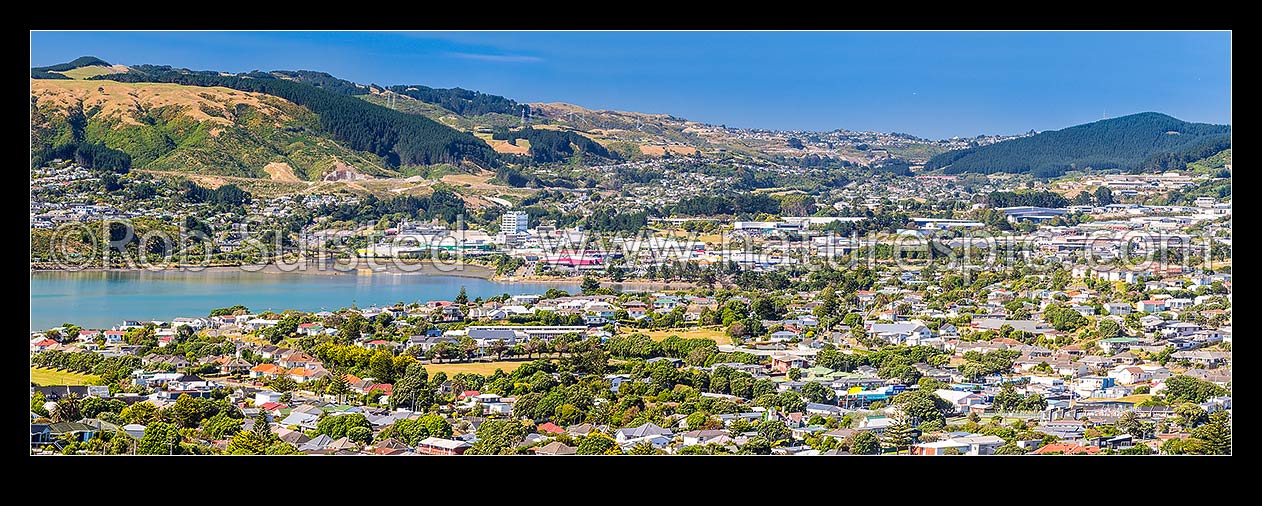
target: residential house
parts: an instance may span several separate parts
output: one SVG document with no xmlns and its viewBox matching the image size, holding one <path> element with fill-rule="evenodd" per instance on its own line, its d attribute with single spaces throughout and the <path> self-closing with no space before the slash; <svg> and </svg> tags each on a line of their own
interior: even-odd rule
<svg viewBox="0 0 1262 506">
<path fill-rule="evenodd" d="M 1036 455 L 1061 454 L 1067 455 L 1084 454 L 1097 454 L 1101 449 L 1097 446 L 1087 446 L 1071 443 L 1052 443 L 1041 447 L 1030 453 Z"/>
<path fill-rule="evenodd" d="M 1132 306 L 1126 302 L 1110 302 L 1105 304 L 1105 308 L 1110 315 L 1123 316 L 1132 313 Z"/>
<path fill-rule="evenodd" d="M 912 455 L 943 455 L 946 449 L 953 448 L 961 455 L 993 455 L 998 447 L 1006 443 L 1002 437 L 990 435 L 974 435 L 954 438 L 941 441 L 917 444 L 912 447 Z"/>
<path fill-rule="evenodd" d="M 911 320 L 913 321 L 886 324 L 878 323 L 870 324 L 867 329 L 869 333 L 882 339 L 892 344 L 902 344 L 906 341 L 915 339 L 917 341 L 926 340 L 932 337 L 932 332 L 920 320 Z"/>
<path fill-rule="evenodd" d="M 627 313 L 630 318 L 637 320 L 639 320 L 645 317 L 648 311 L 648 306 L 642 302 L 632 301 L 622 305 L 622 307 Z"/>
<path fill-rule="evenodd" d="M 287 371 L 286 375 L 296 383 L 304 383 L 315 380 L 327 374 L 326 372 L 312 369 L 299 367 Z"/>
<path fill-rule="evenodd" d="M 466 452 L 472 445 L 464 441 L 432 437 L 428 437 L 417 443 L 415 452 L 428 455 L 460 455 Z"/>
<path fill-rule="evenodd" d="M 673 434 L 670 430 L 649 422 L 633 428 L 628 428 L 618 429 L 615 433 L 615 438 L 619 444 L 625 443 L 632 440 L 648 437 L 659 436 L 664 436 L 668 437 Z"/>
<path fill-rule="evenodd" d="M 809 362 L 805 359 L 799 356 L 782 354 L 772 356 L 771 369 L 780 373 L 787 373 L 792 368 L 804 368 L 809 367 Z"/>
<path fill-rule="evenodd" d="M 307 336 L 316 336 L 324 333 L 324 328 L 322 324 L 318 323 L 304 323 L 298 325 L 298 333 Z"/>
<path fill-rule="evenodd" d="M 577 447 L 565 445 L 565 444 L 558 441 L 554 441 L 532 449 L 536 455 L 575 455 L 577 452 Z"/>
<path fill-rule="evenodd" d="M 233 357 L 220 364 L 220 372 L 224 374 L 247 374 L 253 366 L 248 362 L 239 358 Z"/>
<path fill-rule="evenodd" d="M 274 364 L 265 364 L 267 363 L 257 365 L 249 369 L 249 376 L 252 378 L 276 378 L 286 373 L 285 369 Z"/>
</svg>

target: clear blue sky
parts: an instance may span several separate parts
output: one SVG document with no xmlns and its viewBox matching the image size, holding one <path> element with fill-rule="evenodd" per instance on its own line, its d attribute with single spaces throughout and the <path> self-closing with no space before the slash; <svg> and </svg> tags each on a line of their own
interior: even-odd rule
<svg viewBox="0 0 1262 506">
<path fill-rule="evenodd" d="M 1231 34 L 1227 32 L 412 32 L 32 32 L 31 65 L 44 66 L 91 54 L 121 65 L 148 63 L 235 72 L 286 69 L 318 70 L 361 83 L 456 86 L 499 94 L 524 102 L 568 102 L 590 108 L 663 113 L 714 124 L 777 129 L 898 131 L 934 138 L 1046 130 L 1135 112 L 1160 111 L 1191 122 L 1231 123 Z"/>
</svg>

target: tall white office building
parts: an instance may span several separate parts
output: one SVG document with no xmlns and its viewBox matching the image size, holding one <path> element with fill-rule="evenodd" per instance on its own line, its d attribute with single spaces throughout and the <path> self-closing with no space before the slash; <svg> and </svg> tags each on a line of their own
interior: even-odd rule
<svg viewBox="0 0 1262 506">
<path fill-rule="evenodd" d="M 527 237 L 528 221 L 528 213 L 517 211 L 507 211 L 501 217 L 501 221 L 500 228 L 506 243 L 510 245 L 517 244 Z"/>
<path fill-rule="evenodd" d="M 501 218 L 501 231 L 506 234 L 515 234 L 526 235 L 528 227 L 528 214 L 520 211 L 506 211 Z"/>
</svg>

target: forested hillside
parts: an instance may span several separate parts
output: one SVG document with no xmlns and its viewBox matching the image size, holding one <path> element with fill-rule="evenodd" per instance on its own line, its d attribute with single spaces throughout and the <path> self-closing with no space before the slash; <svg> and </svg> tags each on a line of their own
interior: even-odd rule
<svg viewBox="0 0 1262 506">
<path fill-rule="evenodd" d="M 575 147 L 582 154 L 595 156 L 608 159 L 617 159 L 616 155 L 610 153 L 605 147 L 589 138 L 574 132 L 548 129 L 537 129 L 529 127 L 518 130 L 510 130 L 505 127 L 496 127 L 491 138 L 498 140 L 505 140 L 513 144 L 519 139 L 524 139 L 530 143 L 529 154 L 535 162 L 544 163 L 563 161 L 575 155 Z"/>
<path fill-rule="evenodd" d="M 969 149 L 951 151 L 931 158 L 926 165 L 925 170 L 942 170 L 949 174 L 972 172 L 988 173 L 997 172 L 1028 173 L 1041 177 L 1055 176 L 1072 169 L 1088 169 L 1162 170 L 1181 169 L 1188 162 L 1200 159 L 1230 147 L 1230 126 L 1185 122 L 1163 114 L 1148 112 L 1104 120 Z"/>
<path fill-rule="evenodd" d="M 70 62 L 42 67 L 33 67 L 31 70 L 31 77 L 35 79 L 70 79 L 72 78 L 60 73 L 82 67 L 91 66 L 110 67 L 110 63 L 95 57 L 85 56 L 74 59 Z"/>
<path fill-rule="evenodd" d="M 419 85 L 396 85 L 388 88 L 389 91 L 410 97 L 426 103 L 434 104 L 461 115 L 474 116 L 491 113 L 499 113 L 517 116 L 525 112 L 529 115 L 529 107 L 504 97 L 460 88 L 440 89 Z"/>
<path fill-rule="evenodd" d="M 192 86 L 221 87 L 276 96 L 305 107 L 318 115 L 320 128 L 352 149 L 370 152 L 381 157 L 388 166 L 452 163 L 467 160 L 490 165 L 496 161 L 496 154 L 486 143 L 470 134 L 457 131 L 425 117 L 397 112 L 341 93 L 264 73 L 253 74 L 249 77 L 227 76 L 208 71 L 197 72 L 165 66 L 140 65 L 125 73 L 93 78 L 129 82 L 161 82 Z"/>
<path fill-rule="evenodd" d="M 32 154 L 37 165 L 51 158 L 73 158 L 96 169 L 125 172 L 130 168 L 245 177 L 269 177 L 264 168 L 271 163 L 286 163 L 300 179 L 317 179 L 338 161 L 355 166 L 359 171 L 370 174 L 389 175 L 379 158 L 347 149 L 320 131 L 319 119 L 307 109 L 277 97 L 222 88 L 209 88 L 159 83 L 121 83 L 110 81 L 60 80 L 32 80 L 31 84 Z"/>
</svg>

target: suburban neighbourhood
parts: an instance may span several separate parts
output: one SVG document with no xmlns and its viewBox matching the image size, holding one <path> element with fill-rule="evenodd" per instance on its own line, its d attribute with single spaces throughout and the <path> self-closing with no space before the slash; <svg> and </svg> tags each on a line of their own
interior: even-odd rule
<svg viewBox="0 0 1262 506">
<path fill-rule="evenodd" d="M 29 418 L 31 455 L 616 456 L 746 455 L 856 457 L 1222 455 L 1233 454 L 1233 233 L 1230 32 L 640 32 L 251 32 L 33 31 L 31 42 L 29 224 Z M 140 49 L 159 46 L 175 61 L 153 61 Z"/>
</svg>

